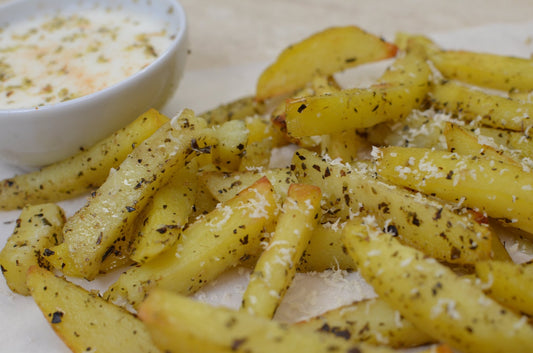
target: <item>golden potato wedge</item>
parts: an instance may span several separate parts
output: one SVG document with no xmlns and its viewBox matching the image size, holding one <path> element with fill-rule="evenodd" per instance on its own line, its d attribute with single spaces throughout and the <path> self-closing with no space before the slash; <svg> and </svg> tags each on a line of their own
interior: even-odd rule
<svg viewBox="0 0 533 353">
<path fill-rule="evenodd" d="M 320 189 L 316 186 L 299 184 L 291 184 L 286 198 L 283 203 L 281 214 L 278 218 L 275 230 L 270 239 L 268 247 L 262 252 L 250 276 L 249 282 L 243 295 L 241 308 L 251 314 L 272 318 L 291 283 L 296 272 L 296 267 L 307 245 L 321 213 L 320 209 L 321 195 Z"/>
<path fill-rule="evenodd" d="M 0 268 L 8 286 L 12 291 L 24 295 L 29 295 L 30 291 L 26 284 L 26 275 L 29 268 L 33 266 L 50 267 L 42 253 L 45 249 L 58 244 L 62 241 L 62 228 L 66 219 L 63 210 L 58 206 L 54 204 L 43 204 L 41 205 L 33 205 L 24 207 L 16 223 L 15 229 L 0 252 Z"/>
<path fill-rule="evenodd" d="M 452 202 L 458 202 L 462 205 L 482 212 L 486 212 L 488 216 L 498 219 L 508 225 L 522 229 L 529 232 L 533 232 L 533 216 L 529 211 L 533 204 L 533 176 L 516 165 L 490 159 L 479 158 L 478 156 L 464 156 L 453 153 L 422 148 L 387 147 L 382 149 L 375 155 L 379 174 L 394 183 Z"/>
<path fill-rule="evenodd" d="M 424 251 L 428 255 L 449 263 L 472 264 L 482 259 L 489 259 L 491 254 L 491 242 L 492 234 L 490 229 L 478 223 L 473 213 L 458 214 L 448 205 L 423 195 L 392 184 L 376 177 L 372 171 L 366 171 L 361 168 L 321 158 L 306 150 L 298 150 L 293 159 L 294 171 L 300 183 L 309 183 L 320 187 L 326 201 L 323 207 L 342 223 L 361 212 L 375 215 L 381 225 L 390 232 L 399 236 L 402 242 Z"/>
<path fill-rule="evenodd" d="M 164 352 L 187 352 L 191 353 L 220 352 L 244 352 L 257 353 L 270 352 L 287 353 L 300 352 L 319 353 L 328 352 L 351 353 L 355 352 L 364 353 L 381 353 L 392 352 L 392 350 L 384 347 L 375 347 L 364 344 L 356 345 L 334 336 L 323 334 L 286 325 L 241 311 L 236 311 L 222 307 L 217 307 L 159 289 L 155 289 L 141 305 L 139 311 L 139 316 L 146 325 L 154 340 Z"/>
<path fill-rule="evenodd" d="M 213 109 L 200 114 L 199 117 L 205 119 L 210 126 L 220 124 L 232 120 L 241 120 L 247 117 L 264 114 L 266 110 L 264 103 L 258 101 L 252 96 L 246 96 L 225 104 L 223 104 Z"/>
<path fill-rule="evenodd" d="M 157 287 L 184 294 L 191 294 L 229 268 L 235 265 L 241 260 L 256 254 L 261 250 L 262 234 L 263 228 L 273 220 L 277 207 L 273 190 L 268 178 L 264 177 L 229 201 L 220 205 L 214 210 L 196 221 L 183 231 L 181 239 L 168 249 L 150 261 L 139 266 L 130 268 L 120 276 L 116 282 L 107 290 L 105 297 L 114 302 L 120 302 L 124 299 L 134 306 L 139 305 L 152 288 Z"/>
<path fill-rule="evenodd" d="M 254 170 L 260 170 L 264 168 L 268 168 L 272 152 L 273 144 L 272 140 L 267 138 L 260 141 L 253 142 L 247 145 L 239 167 L 238 169 L 241 171 Z"/>
<path fill-rule="evenodd" d="M 246 153 L 247 149 L 248 131 L 245 122 L 242 120 L 232 120 L 215 127 L 214 132 L 215 137 L 218 139 L 218 143 L 214 145 L 211 152 L 212 162 L 224 171 L 229 171 L 238 170 L 242 160 Z"/>
<path fill-rule="evenodd" d="M 429 89 L 429 83 L 430 67 L 417 51 L 412 51 L 401 57 L 397 58 L 392 65 L 393 69 L 384 73 L 384 80 L 391 80 L 369 88 L 356 89 L 346 89 L 341 91 L 323 95 L 306 97 L 289 100 L 286 105 L 285 117 L 288 134 L 296 138 L 307 136 L 322 135 L 345 130 L 370 127 L 389 120 L 398 120 L 405 117 L 414 109 L 420 106 Z"/>
<path fill-rule="evenodd" d="M 226 173 L 216 172 L 203 172 L 199 178 L 206 186 L 212 195 L 220 202 L 224 202 L 234 197 L 241 191 L 250 186 L 260 178 L 266 176 L 272 185 L 277 195 L 282 199 L 286 197 L 291 183 L 298 183 L 296 178 L 289 168 L 279 168 L 275 169 L 269 169 L 262 171 L 250 171 Z"/>
<path fill-rule="evenodd" d="M 488 93 L 464 85 L 453 81 L 446 81 L 439 84 L 433 85 L 430 93 L 433 105 L 438 109 L 455 114 L 461 118 L 469 121 L 475 120 L 480 124 L 491 127 L 516 131 L 524 131 L 533 125 L 532 119 L 533 113 L 533 104 Z"/>
<path fill-rule="evenodd" d="M 20 175 L 0 181 L 0 209 L 5 210 L 21 208 L 29 204 L 38 204 L 58 201 L 75 197 L 90 191 L 101 185 L 107 178 L 110 170 L 117 168 L 120 164 L 132 150 L 165 123 L 169 119 L 152 108 L 141 115 L 126 127 L 120 130 L 86 150 L 81 151 L 77 154 L 65 160 L 50 165 L 40 170 Z"/>
<path fill-rule="evenodd" d="M 46 319 L 56 333 L 73 353 L 100 352 L 123 352 L 157 353 L 161 351 L 154 345 L 146 328 L 142 322 L 129 312 L 106 301 L 94 293 L 89 292 L 46 270 L 33 266 L 28 273 L 28 285 L 31 290 L 31 294 Z"/>
<path fill-rule="evenodd" d="M 419 251 L 401 244 L 396 238 L 379 230 L 370 218 L 353 220 L 344 229 L 344 240 L 348 251 L 354 259 L 363 277 L 371 284 L 378 295 L 417 327 L 439 341 L 449 344 L 452 348 L 465 353 L 528 352 L 533 346 L 533 327 L 528 324 L 526 319 L 507 309 L 485 295 L 481 289 L 469 281 L 462 279 L 450 269 Z"/>
<path fill-rule="evenodd" d="M 481 279 L 486 294 L 507 307 L 522 313 L 529 315 L 533 315 L 533 267 L 530 265 L 519 265 L 511 262 L 495 261 L 483 261 L 475 264 L 476 275 Z"/>
<path fill-rule="evenodd" d="M 327 224 L 319 224 L 314 230 L 309 242 L 303 254 L 297 267 L 297 272 L 321 272 L 327 270 L 337 270 L 356 271 L 353 259 L 343 250 L 344 246 L 342 239 L 342 230 L 338 224 L 325 223 Z"/>
<path fill-rule="evenodd" d="M 177 120 L 165 125 L 135 149 L 120 166 L 92 196 L 87 204 L 68 219 L 63 229 L 64 243 L 50 249 L 54 253 L 47 257 L 55 268 L 59 269 L 66 275 L 94 279 L 100 270 L 102 261 L 111 250 L 115 241 L 128 235 L 133 221 L 159 188 L 166 183 L 175 171 L 183 167 L 187 161 L 199 154 L 208 152 L 215 141 L 211 134 L 211 129 L 205 128 L 205 121 L 195 117 L 192 111 L 185 109 Z"/>
<path fill-rule="evenodd" d="M 369 142 L 373 145 L 380 146 L 386 146 L 390 145 L 408 147 L 432 147 L 438 149 L 446 149 L 446 141 L 443 133 L 447 122 L 458 120 L 451 118 L 448 114 L 436 113 L 431 110 L 422 111 L 416 110 L 400 121 L 395 121 L 385 122 L 364 130 L 364 135 Z"/>
<path fill-rule="evenodd" d="M 368 145 L 367 141 L 354 129 L 353 129 L 343 131 L 321 136 L 320 143 L 322 154 L 326 154 L 334 159 L 339 158 L 345 162 L 350 162 L 358 158 L 359 152 L 365 149 Z"/>
<path fill-rule="evenodd" d="M 487 139 L 480 135 L 478 135 L 456 124 L 447 123 L 443 133 L 446 139 L 448 151 L 467 156 L 472 156 L 477 155 L 483 158 L 487 158 L 497 160 L 501 160 L 517 166 L 521 166 L 520 161 L 515 159 L 504 150 L 497 150 L 493 144 L 489 145 L 485 143 L 490 143 Z"/>
<path fill-rule="evenodd" d="M 147 206 L 143 209 L 142 213 L 136 222 L 136 227 L 133 231 L 135 236 L 131 245 L 131 253 L 130 258 L 139 263 L 143 263 L 151 259 L 172 245 L 181 235 L 182 230 L 187 223 L 192 212 L 198 190 L 198 183 L 197 176 L 198 166 L 195 160 L 194 160 L 186 166 L 175 173 L 167 184 L 161 187 Z"/>
<path fill-rule="evenodd" d="M 430 55 L 430 59 L 441 73 L 447 78 L 462 81 L 470 84 L 505 91 L 516 90 L 527 91 L 532 89 L 531 83 L 533 79 L 533 60 L 529 59 L 485 53 L 461 50 L 446 50 L 442 51 L 435 51 Z"/>
<path fill-rule="evenodd" d="M 276 129 L 272 124 L 268 115 L 255 115 L 244 119 L 246 126 L 248 130 L 248 139 L 247 144 L 249 145 L 255 142 L 259 142 L 269 138 L 272 142 L 272 147 L 280 147 L 286 145 L 287 141 L 279 129 Z"/>
<path fill-rule="evenodd" d="M 481 135 L 490 138 L 501 149 L 506 149 L 513 155 L 515 155 L 523 160 L 526 159 L 530 159 L 533 155 L 533 143 L 529 134 L 529 129 L 523 132 L 519 132 L 485 127 L 480 127 L 479 130 Z"/>
<path fill-rule="evenodd" d="M 316 331 L 329 333 L 346 339 L 352 342 L 365 342 L 377 345 L 385 345 L 394 348 L 405 348 L 418 346 L 435 342 L 435 339 L 417 328 L 397 311 L 380 298 L 372 298 L 334 309 L 308 320 L 297 323 L 296 326 Z"/>
<path fill-rule="evenodd" d="M 280 54 L 274 63 L 264 70 L 257 82 L 256 99 L 261 101 L 271 97 L 289 93 L 299 89 L 312 80 L 315 74 L 327 75 L 368 62 L 377 61 L 395 56 L 397 49 L 395 45 L 391 44 L 376 36 L 366 32 L 354 26 L 328 28 L 288 47 Z"/>
</svg>

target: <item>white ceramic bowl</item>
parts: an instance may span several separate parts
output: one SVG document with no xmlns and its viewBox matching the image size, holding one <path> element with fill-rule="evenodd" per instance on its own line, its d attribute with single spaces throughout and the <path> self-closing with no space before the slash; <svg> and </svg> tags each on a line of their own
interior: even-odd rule
<svg viewBox="0 0 533 353">
<path fill-rule="evenodd" d="M 77 152 L 80 148 L 89 146 L 129 123 L 145 110 L 152 107 L 159 108 L 174 92 L 182 75 L 187 55 L 187 24 L 184 10 L 177 0 L 17 0 L 0 6 L 0 27 L 11 22 L 47 13 L 56 14 L 59 10 L 62 15 L 73 11 L 82 14 L 85 8 L 97 6 L 116 7 L 122 10 L 137 11 L 154 16 L 167 25 L 167 29 L 175 34 L 169 48 L 148 66 L 118 83 L 94 93 L 67 101 L 35 108 L 15 109 L 0 109 L 0 159 L 7 163 L 23 167 L 39 167 L 63 159 Z"/>
</svg>

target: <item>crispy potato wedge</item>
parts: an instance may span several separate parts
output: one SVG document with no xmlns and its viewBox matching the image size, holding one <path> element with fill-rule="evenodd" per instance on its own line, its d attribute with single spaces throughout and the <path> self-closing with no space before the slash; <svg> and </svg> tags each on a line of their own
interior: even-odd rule
<svg viewBox="0 0 533 353">
<path fill-rule="evenodd" d="M 370 218 L 353 220 L 344 228 L 344 240 L 348 251 L 355 260 L 362 275 L 373 287 L 378 295 L 417 327 L 436 339 L 449 345 L 456 350 L 467 353 L 487 352 L 528 352 L 533 346 L 533 327 L 528 324 L 526 319 L 505 308 L 485 295 L 479 287 L 461 278 L 450 269 L 419 251 L 401 244 L 396 238 L 379 230 Z"/>
<path fill-rule="evenodd" d="M 215 137 L 217 137 L 219 142 L 213 147 L 211 152 L 212 162 L 223 170 L 231 171 L 234 170 L 238 170 L 244 155 L 247 153 L 247 149 L 248 131 L 245 122 L 242 120 L 232 120 L 216 127 L 214 130 Z"/>
<path fill-rule="evenodd" d="M 433 105 L 438 109 L 455 114 L 461 118 L 469 121 L 474 120 L 483 125 L 503 129 L 507 129 L 515 131 L 524 131 L 533 125 L 532 119 L 533 113 L 533 104 L 488 93 L 464 85 L 453 81 L 447 81 L 433 85 L 430 93 Z"/>
<path fill-rule="evenodd" d="M 294 171 L 300 183 L 309 183 L 320 187 L 326 201 L 324 207 L 328 208 L 327 212 L 338 218 L 343 223 L 359 212 L 374 214 L 382 226 L 390 232 L 399 236 L 403 242 L 423 251 L 430 256 L 435 257 L 442 261 L 460 264 L 472 264 L 482 259 L 490 259 L 492 234 L 490 229 L 478 223 L 472 213 L 458 214 L 450 206 L 436 200 L 376 178 L 372 171 L 365 171 L 364 169 L 321 158 L 306 150 L 298 150 L 293 159 Z"/>
<path fill-rule="evenodd" d="M 253 142 L 247 145 L 245 152 L 238 169 L 241 171 L 254 170 L 268 168 L 270 161 L 273 145 L 273 141 L 268 138 L 260 141 Z"/>
<path fill-rule="evenodd" d="M 214 210 L 189 226 L 182 234 L 181 239 L 168 249 L 150 261 L 139 266 L 130 268 L 120 276 L 116 282 L 107 290 L 105 297 L 114 302 L 120 302 L 124 299 L 134 306 L 138 306 L 152 288 L 157 287 L 184 294 L 191 294 L 229 268 L 235 265 L 241 260 L 259 253 L 263 239 L 262 231 L 267 224 L 273 221 L 277 206 L 271 184 L 265 176 L 226 203 L 221 204 Z"/>
<path fill-rule="evenodd" d="M 251 116 L 244 119 L 248 133 L 248 139 L 247 143 L 248 145 L 268 139 L 272 140 L 272 147 L 280 147 L 286 145 L 287 141 L 281 131 L 273 126 L 268 115 L 254 115 L 256 116 Z"/>
<path fill-rule="evenodd" d="M 480 135 L 478 135 L 456 124 L 447 123 L 443 133 L 446 139 L 448 151 L 457 153 L 462 155 L 471 156 L 477 155 L 483 158 L 487 158 L 497 160 L 501 160 L 517 166 L 521 166 L 520 161 L 515 159 L 504 150 L 496 150 L 493 145 L 487 145 L 487 140 Z"/>
<path fill-rule="evenodd" d="M 420 106 L 429 89 L 429 83 L 430 67 L 417 51 L 412 51 L 396 59 L 391 69 L 384 73 L 384 79 L 391 82 L 382 82 L 370 88 L 363 88 L 347 89 L 323 95 L 291 99 L 287 102 L 285 114 L 287 133 L 295 138 L 327 134 L 352 129 L 370 127 L 389 120 L 398 120 L 404 118 L 414 109 Z"/>
<path fill-rule="evenodd" d="M 377 345 L 385 345 L 394 348 L 402 348 L 413 347 L 435 342 L 433 338 L 424 332 L 420 330 L 402 316 L 399 311 L 395 310 L 381 298 L 372 298 L 334 309 L 308 320 L 297 323 L 296 326 L 316 331 L 329 333 L 346 339 L 353 342 L 365 342 Z"/>
<path fill-rule="evenodd" d="M 276 169 L 269 169 L 262 171 L 250 171 L 226 173 L 216 172 L 205 172 L 201 174 L 200 179 L 206 186 L 212 195 L 220 202 L 225 202 L 236 196 L 239 192 L 250 186 L 259 179 L 264 176 L 268 178 L 272 185 L 277 195 L 282 199 L 286 197 L 289 189 L 290 185 L 297 182 L 296 178 L 289 168 L 280 168 Z"/>
<path fill-rule="evenodd" d="M 484 127 L 479 127 L 480 135 L 490 138 L 500 149 L 507 149 L 511 153 L 522 159 L 530 159 L 533 154 L 533 143 L 529 134 L 529 130 L 521 132 Z"/>
<path fill-rule="evenodd" d="M 261 254 L 251 274 L 250 279 L 242 299 L 242 309 L 251 314 L 272 318 L 291 283 L 296 272 L 296 267 L 311 237 L 313 230 L 319 220 L 321 195 L 320 189 L 316 186 L 299 184 L 291 184 L 289 189 L 287 198 L 283 201 L 282 211 L 278 219 L 274 233 L 271 237 L 268 246 Z"/>
<path fill-rule="evenodd" d="M 132 231 L 136 234 L 131 245 L 131 259 L 139 263 L 143 263 L 151 259 L 172 245 L 181 235 L 182 230 L 188 222 L 189 217 L 192 213 L 199 187 L 197 177 L 198 166 L 195 160 L 194 160 L 186 166 L 175 173 L 167 184 L 160 188 L 148 205 L 143 210 L 135 225 L 138 227 Z"/>
<path fill-rule="evenodd" d="M 334 159 L 339 158 L 347 163 L 358 158 L 360 151 L 364 150 L 368 145 L 367 141 L 354 129 L 352 129 L 321 136 L 320 145 L 322 154 L 326 154 Z"/>
<path fill-rule="evenodd" d="M 493 261 L 482 261 L 475 264 L 476 275 L 481 279 L 486 294 L 507 307 L 522 313 L 529 315 L 533 315 L 533 267 L 530 265 L 519 265 L 511 262 Z"/>
<path fill-rule="evenodd" d="M 312 80 L 314 75 L 318 73 L 322 75 L 329 75 L 339 71 L 365 63 L 390 58 L 396 55 L 397 47 L 376 36 L 366 32 L 356 26 L 347 26 L 345 27 L 333 27 L 317 33 L 285 49 L 273 64 L 266 68 L 258 79 L 255 98 L 261 101 L 271 97 L 289 93 L 299 89 Z"/>
<path fill-rule="evenodd" d="M 55 332 L 74 353 L 93 352 L 123 352 L 160 353 L 159 349 L 154 345 L 146 328 L 142 322 L 129 312 L 106 301 L 94 293 L 89 292 L 46 270 L 33 266 L 28 273 L 28 284 L 32 296 Z"/>
<path fill-rule="evenodd" d="M 319 272 L 327 270 L 337 270 L 356 271 L 353 259 L 343 250 L 344 246 L 342 239 L 342 231 L 337 224 L 325 223 L 327 224 L 320 224 L 315 228 L 308 244 L 303 254 L 297 267 L 297 272 Z"/>
<path fill-rule="evenodd" d="M 141 305 L 139 311 L 139 316 L 146 325 L 154 340 L 164 352 L 188 352 L 192 353 L 219 352 L 247 352 L 251 353 L 274 352 L 282 353 L 305 352 L 310 352 L 379 353 L 393 352 L 386 347 L 375 347 L 364 344 L 356 345 L 334 336 L 323 334 L 286 325 L 241 311 L 236 311 L 222 307 L 217 307 L 159 289 L 155 289 Z"/>
<path fill-rule="evenodd" d="M 444 77 L 461 81 L 474 85 L 505 91 L 515 90 L 526 91 L 531 90 L 531 83 L 533 80 L 533 60 L 529 59 L 493 54 L 468 51 L 443 50 L 431 52 L 430 59 L 438 70 L 442 73 Z"/>
<path fill-rule="evenodd" d="M 430 147 L 438 149 L 446 149 L 446 140 L 444 134 L 445 127 L 448 122 L 456 122 L 457 120 L 444 113 L 436 113 L 432 110 L 421 111 L 415 110 L 405 118 L 399 121 L 386 122 L 364 130 L 364 135 L 368 142 L 376 146 L 386 146 L 390 145 L 394 146 L 413 147 Z"/>
<path fill-rule="evenodd" d="M 102 262 L 114 247 L 114 242 L 128 234 L 133 221 L 159 188 L 166 183 L 175 171 L 181 168 L 196 155 L 209 151 L 215 140 L 211 135 L 211 129 L 204 129 L 205 121 L 195 117 L 192 111 L 185 109 L 177 120 L 165 125 L 136 148 L 124 161 L 120 166 L 92 196 L 87 204 L 68 219 L 63 229 L 64 243 L 50 249 L 54 253 L 47 257 L 54 267 L 61 270 L 66 275 L 94 279 L 100 270 Z"/>
<path fill-rule="evenodd" d="M 453 153 L 422 148 L 385 147 L 375 156 L 379 174 L 394 183 L 452 202 L 459 202 L 463 205 L 486 213 L 491 217 L 498 219 L 510 226 L 516 227 L 533 233 L 533 217 L 529 211 L 533 203 L 533 176 L 516 165 L 490 159 L 479 158 L 478 156 L 464 156 Z"/>
<path fill-rule="evenodd" d="M 50 267 L 42 253 L 45 249 L 58 244 L 62 241 L 62 228 L 66 219 L 63 210 L 58 206 L 54 204 L 43 204 L 41 205 L 33 205 L 24 207 L 16 223 L 15 229 L 0 252 L 0 267 L 9 288 L 15 292 L 24 295 L 29 295 L 30 291 L 26 284 L 26 275 L 29 268 L 33 266 Z"/>
<path fill-rule="evenodd" d="M 213 109 L 200 114 L 199 117 L 205 119 L 210 126 L 220 124 L 232 120 L 242 120 L 247 117 L 264 114 L 266 112 L 266 108 L 265 104 L 257 100 L 252 96 L 246 96 L 225 104 L 223 104 Z"/>
<path fill-rule="evenodd" d="M 94 189 L 103 183 L 108 176 L 110 170 L 117 168 L 120 164 L 132 150 L 165 123 L 169 119 L 152 108 L 141 115 L 126 127 L 120 130 L 86 150 L 81 151 L 77 154 L 67 159 L 50 165 L 40 170 L 20 175 L 0 181 L 0 209 L 5 210 L 21 208 L 27 205 L 55 202 L 81 195 Z"/>
</svg>

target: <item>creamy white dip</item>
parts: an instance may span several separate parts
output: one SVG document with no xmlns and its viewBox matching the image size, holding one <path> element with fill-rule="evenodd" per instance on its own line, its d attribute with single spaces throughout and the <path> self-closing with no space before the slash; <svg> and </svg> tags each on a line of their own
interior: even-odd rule
<svg viewBox="0 0 533 353">
<path fill-rule="evenodd" d="M 152 62 L 168 48 L 173 39 L 174 33 L 167 33 L 165 23 L 147 14 L 129 12 L 123 9 L 96 8 L 92 9 L 85 9 L 78 14 L 66 14 L 44 15 L 22 21 L 14 22 L 0 28 L 0 109 L 30 108 L 57 103 L 90 94 L 110 86 L 141 70 Z"/>
</svg>

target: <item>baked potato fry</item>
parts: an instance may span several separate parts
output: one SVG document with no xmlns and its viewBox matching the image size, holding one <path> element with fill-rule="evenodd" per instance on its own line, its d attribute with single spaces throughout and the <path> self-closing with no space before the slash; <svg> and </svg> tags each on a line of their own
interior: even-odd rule
<svg viewBox="0 0 533 353">
<path fill-rule="evenodd" d="M 490 145 L 484 144 L 488 142 L 483 136 L 478 135 L 456 124 L 447 123 L 443 133 L 447 142 L 448 151 L 457 153 L 461 155 L 470 156 L 478 155 L 483 158 L 487 158 L 497 160 L 501 160 L 512 165 L 521 166 L 520 161 L 515 159 L 504 150 L 496 150 L 493 144 Z"/>
<path fill-rule="evenodd" d="M 241 308 L 251 314 L 272 319 L 276 311 L 292 281 L 296 272 L 296 267 L 307 245 L 319 218 L 320 210 L 321 193 L 318 187 L 310 185 L 292 184 L 289 188 L 288 195 L 283 204 L 281 213 L 278 218 L 276 228 L 270 239 L 268 247 L 262 252 L 250 276 L 249 282 L 243 296 Z"/>
<path fill-rule="evenodd" d="M 533 104 L 488 93 L 464 85 L 453 81 L 447 81 L 433 85 L 430 93 L 432 102 L 436 108 L 456 115 L 463 119 L 470 121 L 475 120 L 480 124 L 491 127 L 516 131 L 522 131 L 526 130 L 533 125 L 532 119 L 533 113 Z"/>
<path fill-rule="evenodd" d="M 481 279 L 486 294 L 505 306 L 522 313 L 529 315 L 533 315 L 533 267 L 530 265 L 519 265 L 511 262 L 493 261 L 483 261 L 475 264 L 476 275 Z"/>
<path fill-rule="evenodd" d="M 44 269 L 33 266 L 28 273 L 28 285 L 31 290 L 31 294 L 48 322 L 56 333 L 73 353 L 94 352 L 106 352 L 110 353 L 123 352 L 156 353 L 161 352 L 153 343 L 149 334 L 143 323 L 129 312 L 106 301 L 94 293 L 89 292 Z"/>
<path fill-rule="evenodd" d="M 90 191 L 101 185 L 107 178 L 110 170 L 117 168 L 120 164 L 132 150 L 165 123 L 169 119 L 152 108 L 125 127 L 86 150 L 81 151 L 72 157 L 45 167 L 40 170 L 20 175 L 0 181 L 0 210 L 19 209 L 27 205 L 55 202 L 81 195 Z"/>
<path fill-rule="evenodd" d="M 112 250 L 114 242 L 128 235 L 133 221 L 159 188 L 166 183 L 176 170 L 183 168 L 186 163 L 198 154 L 209 152 L 210 148 L 215 142 L 211 134 L 211 129 L 205 128 L 205 121 L 195 117 L 192 111 L 184 110 L 179 118 L 165 125 L 141 144 L 129 155 L 115 172 L 111 173 L 105 183 L 92 195 L 87 204 L 68 219 L 63 229 L 64 243 L 50 249 L 51 255 L 47 257 L 54 267 L 61 270 L 65 275 L 93 279 L 99 273 L 102 262 Z"/>
<path fill-rule="evenodd" d="M 254 170 L 268 168 L 272 152 L 273 145 L 273 141 L 267 138 L 260 141 L 253 142 L 247 145 L 239 167 L 238 169 L 241 171 Z"/>
<path fill-rule="evenodd" d="M 282 199 L 286 197 L 289 189 L 290 185 L 297 182 L 296 178 L 289 168 L 279 168 L 277 169 L 267 169 L 263 171 L 248 171 L 227 173 L 217 172 L 205 172 L 200 175 L 200 179 L 206 186 L 212 195 L 220 202 L 225 202 L 236 196 L 240 192 L 254 183 L 263 176 L 266 176 L 272 185 L 277 195 Z"/>
<path fill-rule="evenodd" d="M 248 133 L 248 145 L 268 139 L 272 140 L 272 147 L 280 147 L 286 145 L 287 141 L 281 131 L 273 126 L 268 115 L 256 115 L 248 117 L 244 119 Z"/>
<path fill-rule="evenodd" d="M 385 345 L 394 348 L 402 348 L 413 347 L 435 342 L 433 338 L 424 332 L 420 330 L 402 316 L 399 311 L 395 310 L 381 298 L 372 298 L 334 309 L 308 320 L 297 323 L 296 326 L 316 331 L 329 333 L 346 339 L 353 342 L 365 342 L 376 345 Z"/>
<path fill-rule="evenodd" d="M 417 327 L 439 341 L 449 344 L 453 348 L 463 353 L 529 352 L 533 346 L 533 327 L 529 325 L 526 318 L 522 317 L 507 309 L 485 295 L 479 287 L 461 278 L 450 269 L 419 251 L 401 244 L 396 238 L 379 230 L 370 218 L 352 220 L 344 229 L 344 240 L 348 251 L 354 259 L 363 277 L 371 284 L 378 295 Z"/>
<path fill-rule="evenodd" d="M 431 53 L 430 59 L 445 78 L 457 80 L 478 86 L 505 91 L 515 90 L 524 91 L 528 91 L 532 88 L 531 83 L 533 80 L 533 60 L 529 59 L 493 54 L 468 51 L 441 50 Z"/>
<path fill-rule="evenodd" d="M 339 226 L 335 224 L 326 223 L 317 225 L 303 254 L 297 267 L 297 272 L 319 272 L 327 270 L 338 270 L 355 271 L 356 269 L 352 258 L 343 251 L 344 245 L 342 241 L 342 231 Z"/>
<path fill-rule="evenodd" d="M 242 120 L 247 117 L 251 116 L 264 114 L 266 110 L 265 104 L 257 100 L 252 96 L 247 96 L 219 106 L 211 110 L 205 112 L 197 116 L 206 120 L 209 126 L 216 125 L 232 120 Z"/>
<path fill-rule="evenodd" d="M 529 131 L 519 132 L 507 130 L 504 130 L 486 127 L 480 127 L 479 130 L 481 135 L 492 139 L 497 146 L 501 149 L 507 149 L 514 155 L 523 160 L 529 158 L 530 160 L 533 155 L 533 143 L 529 135 Z"/>
<path fill-rule="evenodd" d="M 365 63 L 394 57 L 397 50 L 396 46 L 385 41 L 377 36 L 370 34 L 355 26 L 348 26 L 344 27 L 333 27 L 317 33 L 285 49 L 278 57 L 274 63 L 264 70 L 258 79 L 255 98 L 261 101 L 276 96 L 289 93 L 301 88 L 307 83 L 312 81 L 314 75 L 319 74 L 327 76 L 339 71 Z"/>
<path fill-rule="evenodd" d="M 336 352 L 385 353 L 394 351 L 384 347 L 375 347 L 364 344 L 354 344 L 340 338 L 278 323 L 259 316 L 251 315 L 245 312 L 237 311 L 222 307 L 217 307 L 160 289 L 152 290 L 148 297 L 141 305 L 139 309 L 139 316 L 146 325 L 153 338 L 163 352 L 181 352 L 200 353 L 211 352 L 215 353 L 222 352 L 226 353 L 233 352 L 266 353 L 276 352 L 280 353 L 307 352 L 311 353 Z"/>
<path fill-rule="evenodd" d="M 533 176 L 518 166 L 491 159 L 486 159 L 475 156 L 464 156 L 453 153 L 422 148 L 387 147 L 381 149 L 376 155 L 377 170 L 380 175 L 394 183 L 428 194 L 433 195 L 450 202 L 456 202 L 481 212 L 486 212 L 488 216 L 498 219 L 506 224 L 533 233 L 533 217 L 529 211 L 533 204 Z"/>
<path fill-rule="evenodd" d="M 8 286 L 11 290 L 19 294 L 25 295 L 29 295 L 30 291 L 26 284 L 26 275 L 29 268 L 33 266 L 50 267 L 42 253 L 47 248 L 56 245 L 62 241 L 62 228 L 66 219 L 63 210 L 58 206 L 54 204 L 43 204 L 41 205 L 33 205 L 24 207 L 17 220 L 15 228 L 12 234 L 8 239 L 4 247 L 0 252 L 0 268 Z"/>
<path fill-rule="evenodd" d="M 223 170 L 227 171 L 238 170 L 243 157 L 246 153 L 247 149 L 248 131 L 245 122 L 242 120 L 232 120 L 215 127 L 214 130 L 214 134 L 217 138 L 219 142 L 213 146 L 211 153 L 212 161 L 213 163 Z"/>
<path fill-rule="evenodd" d="M 114 302 L 120 302 L 124 299 L 135 307 L 139 305 L 151 289 L 158 287 L 183 294 L 191 294 L 229 268 L 237 264 L 241 260 L 259 253 L 263 239 L 262 231 L 267 224 L 273 221 L 277 207 L 274 193 L 268 178 L 264 177 L 229 201 L 219 205 L 216 209 L 196 221 L 183 231 L 181 239 L 171 247 L 148 262 L 136 267 L 132 267 L 122 274 L 118 279 L 105 293 L 105 297 Z"/>
<path fill-rule="evenodd" d="M 403 242 L 423 251 L 430 256 L 435 257 L 442 261 L 460 264 L 472 264 L 482 259 L 490 259 L 492 234 L 488 228 L 476 222 L 472 214 L 457 214 L 450 206 L 420 194 L 392 184 L 375 177 L 372 173 L 360 168 L 321 158 L 306 150 L 298 150 L 293 159 L 294 171 L 300 183 L 309 183 L 321 188 L 329 212 L 343 223 L 359 212 L 375 215 L 381 225 L 391 233 L 398 235 Z"/>
<path fill-rule="evenodd" d="M 382 82 L 370 88 L 363 88 L 347 89 L 323 95 L 297 98 L 288 101 L 286 105 L 285 117 L 288 134 L 296 138 L 308 136 L 322 135 L 345 130 L 370 127 L 389 120 L 398 120 L 404 118 L 414 109 L 420 106 L 429 89 L 429 82 L 430 68 L 422 56 L 416 51 L 412 51 L 396 59 L 392 65 L 392 69 L 384 73 L 386 79 L 390 79 L 390 82 Z"/>
<path fill-rule="evenodd" d="M 416 110 L 411 112 L 408 116 L 400 121 L 395 121 L 385 122 L 364 130 L 367 141 L 376 146 L 385 146 L 390 145 L 408 147 L 431 147 L 439 149 L 446 149 L 446 141 L 443 133 L 447 122 L 455 120 L 449 117 L 448 114 L 436 114 L 432 111 L 422 111 Z"/>
<path fill-rule="evenodd" d="M 198 167 L 194 160 L 186 166 L 175 173 L 167 184 L 160 188 L 148 205 L 144 208 L 136 224 L 137 228 L 132 231 L 136 234 L 131 245 L 131 253 L 130 258 L 138 263 L 143 263 L 151 259 L 172 245 L 181 235 L 182 230 L 188 222 L 189 218 L 193 211 L 193 207 L 195 203 L 198 190 L 198 184 L 197 175 Z"/>
</svg>

